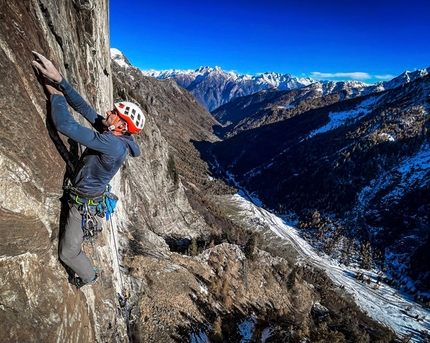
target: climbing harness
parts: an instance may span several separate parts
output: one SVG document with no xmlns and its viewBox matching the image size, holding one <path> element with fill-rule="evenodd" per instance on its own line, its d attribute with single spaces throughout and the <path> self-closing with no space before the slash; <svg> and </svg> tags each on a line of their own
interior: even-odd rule
<svg viewBox="0 0 430 343">
<path fill-rule="evenodd" d="M 93 238 L 97 237 L 98 232 L 102 231 L 102 226 L 98 220 L 97 217 L 103 218 L 104 217 L 108 220 L 114 211 L 118 199 L 116 195 L 110 192 L 112 186 L 107 185 L 106 189 L 102 194 L 96 195 L 88 195 L 77 190 L 72 184 L 70 180 L 66 180 L 63 189 L 68 192 L 71 204 L 77 207 L 82 216 L 82 229 L 84 233 L 84 238 L 91 240 Z"/>
</svg>

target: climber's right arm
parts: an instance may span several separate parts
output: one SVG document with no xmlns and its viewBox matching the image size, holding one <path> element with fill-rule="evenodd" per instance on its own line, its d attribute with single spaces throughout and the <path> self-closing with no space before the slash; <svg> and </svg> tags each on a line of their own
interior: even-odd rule
<svg viewBox="0 0 430 343">
<path fill-rule="evenodd" d="M 120 154 L 121 144 L 113 144 L 112 140 L 115 136 L 112 134 L 102 134 L 92 129 L 79 124 L 72 116 L 68 109 L 66 100 L 64 96 L 58 93 L 50 94 L 51 110 L 51 116 L 56 129 L 73 140 L 91 149 L 110 155 Z"/>
</svg>

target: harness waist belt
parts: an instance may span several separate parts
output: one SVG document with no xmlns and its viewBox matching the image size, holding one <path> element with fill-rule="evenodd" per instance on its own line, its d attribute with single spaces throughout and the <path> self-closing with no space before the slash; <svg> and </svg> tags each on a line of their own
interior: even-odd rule
<svg viewBox="0 0 430 343">
<path fill-rule="evenodd" d="M 85 198 L 75 194 L 71 193 L 70 192 L 70 197 L 73 203 L 76 203 L 80 205 L 87 204 L 93 206 L 97 206 L 102 203 L 103 203 L 103 196 L 99 196 L 98 198 L 93 198 L 85 197 Z"/>
<path fill-rule="evenodd" d="M 76 196 L 77 196 L 83 199 L 102 200 L 103 197 L 106 192 L 104 191 L 103 193 L 97 194 L 89 194 L 82 192 L 81 192 L 75 188 L 72 188 L 72 186 L 69 190 L 70 194 Z"/>
</svg>

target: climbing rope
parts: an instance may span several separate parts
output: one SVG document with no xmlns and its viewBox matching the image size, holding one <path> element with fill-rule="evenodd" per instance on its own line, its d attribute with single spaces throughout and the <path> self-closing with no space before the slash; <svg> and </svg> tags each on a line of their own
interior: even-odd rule
<svg viewBox="0 0 430 343">
<path fill-rule="evenodd" d="M 120 259 L 118 251 L 117 242 L 115 233 L 115 229 L 112 218 L 112 213 L 109 217 L 110 228 L 112 232 L 112 237 L 114 245 L 116 255 L 116 259 L 119 273 L 121 288 L 121 294 L 117 294 L 118 301 L 121 308 L 124 309 L 127 327 L 128 336 L 130 343 L 134 343 L 133 342 L 131 331 L 130 319 L 129 310 L 127 306 L 127 301 L 130 297 L 129 291 L 125 288 L 121 270 Z M 94 251 L 95 259 L 99 267 L 101 267 L 100 259 L 95 242 L 97 236 L 97 232 L 101 230 L 99 225 L 94 225 L 94 223 L 100 224 L 94 214 L 88 209 L 82 213 L 83 220 L 82 225 L 86 241 L 90 243 Z M 106 297 L 104 289 L 102 274 L 100 269 L 99 275 L 100 283 L 102 288 L 103 302 L 106 306 Z"/>
<path fill-rule="evenodd" d="M 90 240 L 91 244 L 95 253 L 97 264 L 99 266 L 98 271 L 99 269 L 99 277 L 102 290 L 103 299 L 103 303 L 105 304 L 107 303 L 105 294 L 104 289 L 102 273 L 101 266 L 100 258 L 94 240 Z"/>
<path fill-rule="evenodd" d="M 120 307 L 124 309 L 126 318 L 127 325 L 127 329 L 130 343 L 134 342 L 133 341 L 132 338 L 130 321 L 128 308 L 127 307 L 127 300 L 128 300 L 130 296 L 129 292 L 124 286 L 122 275 L 119 255 L 117 245 L 115 234 L 115 227 L 113 223 L 113 214 L 111 214 L 109 218 L 111 231 L 112 233 L 112 237 L 116 254 L 116 257 L 118 269 L 120 277 L 121 289 L 122 289 L 121 293 L 123 294 L 118 294 L 118 300 L 120 304 Z"/>
</svg>

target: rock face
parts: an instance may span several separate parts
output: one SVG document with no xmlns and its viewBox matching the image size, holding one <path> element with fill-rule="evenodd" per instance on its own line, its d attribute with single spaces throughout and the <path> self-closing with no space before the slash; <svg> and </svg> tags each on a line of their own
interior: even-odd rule
<svg viewBox="0 0 430 343">
<path fill-rule="evenodd" d="M 142 158 L 128 161 L 112 182 L 113 190 L 121 199 L 112 223 L 105 223 L 105 230 L 95 245 L 85 244 L 83 248 L 101 270 L 101 285 L 85 287 L 80 291 L 69 285 L 66 272 L 58 260 L 58 243 L 62 210 L 61 198 L 63 179 L 76 162 L 80 148 L 55 131 L 50 121 L 47 97 L 31 65 L 33 57 L 31 51 L 35 50 L 47 56 L 67 79 L 100 114 L 112 107 L 113 97 L 111 64 L 109 50 L 108 1 L 67 1 L 60 3 L 43 0 L 4 4 L 1 12 L 0 35 L 0 49 L 1 76 L 9 82 L 1 82 L 1 118 L 7 129 L 0 133 L 0 163 L 2 168 L 0 190 L 0 233 L 3 238 L 0 244 L 0 298 L 0 330 L 7 333 L 8 342 L 60 342 L 126 341 L 128 336 L 125 318 L 118 304 L 117 297 L 126 287 L 136 299 L 141 280 L 127 279 L 119 261 L 131 236 L 131 246 L 138 250 L 147 245 L 147 252 L 156 250 L 158 257 L 168 254 L 168 246 L 158 234 L 187 236 L 192 237 L 201 233 L 204 223 L 191 209 L 180 183 L 175 186 L 167 176 L 168 145 L 151 116 L 157 113 L 150 112 L 144 132 L 137 139 L 142 151 Z M 142 236 L 146 239 L 137 241 L 133 238 Z M 75 115 L 77 121 L 85 122 Z"/>
<path fill-rule="evenodd" d="M 100 315 L 103 311 L 101 295 L 96 295 L 94 288 L 79 292 L 68 284 L 67 275 L 59 262 L 57 253 L 63 177 L 76 156 L 65 138 L 58 135 L 53 129 L 49 119 L 47 98 L 31 64 L 33 57 L 31 51 L 36 50 L 51 59 L 73 86 L 99 111 L 110 107 L 112 99 L 108 32 L 108 1 L 71 1 L 27 0 L 20 2 L 3 1 L 0 16 L 0 72 L 3 80 L 0 85 L 0 114 L 4 127 L 0 134 L 0 163 L 1 167 L 0 198 L 0 280 L 0 328 L 3 342 L 92 342 L 110 336 L 127 337 L 121 316 Z M 100 258 L 113 265 L 114 256 L 100 248 Z M 104 307 L 116 307 L 114 297 L 109 295 Z M 108 330 L 108 323 L 112 323 L 112 329 Z"/>
<path fill-rule="evenodd" d="M 210 137 L 209 129 L 216 122 L 190 95 L 173 82 L 140 82 L 145 94 L 139 97 L 148 114 L 146 128 L 136 139 L 142 150 L 141 159 L 128 160 L 113 182 L 113 190 L 120 198 L 113 221 L 104 225 L 104 231 L 94 245 L 85 244 L 84 249 L 101 271 L 100 283 L 92 287 L 85 287 L 78 291 L 68 283 L 67 274 L 58 259 L 57 249 L 63 211 L 61 202 L 63 178 L 72 170 L 81 148 L 54 130 L 49 118 L 49 105 L 44 89 L 31 65 L 33 49 L 40 52 L 52 60 L 66 78 L 100 114 L 113 106 L 113 87 L 108 34 L 108 1 L 66 1 L 60 4 L 44 0 L 2 4 L 0 29 L 0 72 L 5 81 L 0 84 L 1 118 L 7 128 L 0 133 L 0 163 L 2 168 L 0 188 L 0 233 L 3 238 L 0 243 L 0 329 L 7 342 L 62 342 L 127 341 L 128 335 L 124 313 L 116 297 L 126 289 L 132 293 L 128 303 L 137 303 L 142 279 L 130 277 L 122 264 L 123 254 L 142 254 L 162 259 L 169 259 L 170 253 L 164 237 L 194 237 L 202 235 L 209 229 L 202 217 L 190 206 L 177 170 L 193 174 L 185 169 L 189 159 L 199 159 L 196 154 L 184 154 L 185 158 L 176 162 L 169 151 L 181 151 L 185 144 L 172 145 L 165 137 L 187 140 Z M 182 102 L 186 108 L 180 109 L 189 115 L 186 123 L 182 122 L 178 113 Z M 165 103 L 162 93 L 171 101 Z M 195 128 L 188 135 L 190 125 Z M 77 121 L 85 122 L 75 114 Z"/>
</svg>

